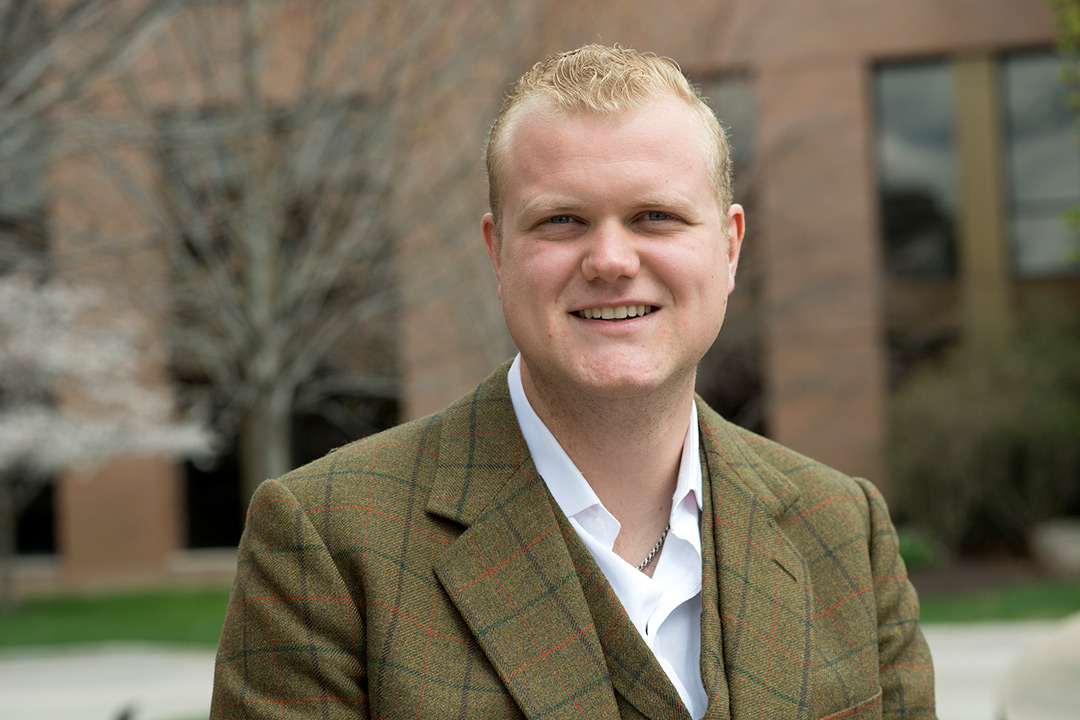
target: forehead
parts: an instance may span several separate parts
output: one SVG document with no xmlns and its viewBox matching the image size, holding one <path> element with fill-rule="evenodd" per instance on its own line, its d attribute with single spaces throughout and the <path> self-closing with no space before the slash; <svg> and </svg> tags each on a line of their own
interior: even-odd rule
<svg viewBox="0 0 1080 720">
<path fill-rule="evenodd" d="M 585 196 L 616 188 L 624 193 L 637 187 L 655 190 L 660 186 L 692 195 L 713 195 L 708 171 L 706 130 L 688 104 L 675 96 L 663 96 L 640 107 L 617 113 L 601 113 L 557 109 L 535 101 L 518 109 L 507 129 L 505 151 L 501 164 L 503 196 L 507 211 L 539 193 L 563 192 Z"/>
<path fill-rule="evenodd" d="M 662 93 L 651 96 L 617 111 L 603 111 L 586 108 L 571 108 L 560 106 L 554 100 L 540 96 L 529 99 L 512 109 L 504 120 L 503 150 L 504 158 L 513 156 L 522 139 L 522 130 L 541 135 L 555 135 L 575 125 L 580 129 L 588 127 L 603 127 L 609 130 L 637 125 L 680 125 L 688 131 L 701 150 L 705 148 L 706 132 L 689 103 L 674 94 Z M 680 138 L 670 138 L 673 143 Z"/>
</svg>

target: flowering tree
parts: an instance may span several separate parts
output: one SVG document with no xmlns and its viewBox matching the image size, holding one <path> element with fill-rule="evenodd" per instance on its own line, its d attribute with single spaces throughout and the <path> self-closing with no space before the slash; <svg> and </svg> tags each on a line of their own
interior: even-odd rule
<svg viewBox="0 0 1080 720">
<path fill-rule="evenodd" d="M 197 422 L 175 420 L 169 390 L 154 373 L 155 357 L 143 323 L 109 305 L 105 294 L 55 283 L 40 283 L 23 275 L 0 278 L 0 600 L 6 609 L 12 605 L 11 565 L 15 552 L 15 533 L 18 516 L 47 480 L 61 472 L 107 461 L 112 457 L 150 454 L 176 456 L 208 451 L 210 438 L 206 430 Z"/>
</svg>

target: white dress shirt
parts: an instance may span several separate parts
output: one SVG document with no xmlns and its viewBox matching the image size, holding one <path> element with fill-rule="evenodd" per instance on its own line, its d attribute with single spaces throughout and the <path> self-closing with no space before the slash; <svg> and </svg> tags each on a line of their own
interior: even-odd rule
<svg viewBox="0 0 1080 720">
<path fill-rule="evenodd" d="M 558 504 L 608 580 L 637 630 L 658 660 L 694 718 L 702 718 L 708 703 L 700 672 L 701 557 L 700 524 L 702 486 L 696 406 L 691 402 L 688 409 L 689 421 L 670 516 L 671 528 L 650 578 L 612 551 L 621 525 L 603 505 L 587 481 L 534 410 L 524 392 L 518 354 L 507 373 L 511 399 L 524 438 L 537 469 Z"/>
</svg>

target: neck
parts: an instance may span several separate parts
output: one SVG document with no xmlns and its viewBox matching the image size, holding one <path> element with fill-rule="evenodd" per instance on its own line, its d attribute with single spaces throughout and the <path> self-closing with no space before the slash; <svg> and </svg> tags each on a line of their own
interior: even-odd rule
<svg viewBox="0 0 1080 720">
<path fill-rule="evenodd" d="M 676 483 L 693 400 L 693 377 L 688 378 L 681 387 L 630 398 L 598 398 L 562 392 L 562 388 L 539 382 L 522 367 L 522 381 L 530 404 L 586 479 L 600 500 L 623 527 L 618 545 L 633 541 L 635 533 L 650 547 L 666 524 Z"/>
</svg>

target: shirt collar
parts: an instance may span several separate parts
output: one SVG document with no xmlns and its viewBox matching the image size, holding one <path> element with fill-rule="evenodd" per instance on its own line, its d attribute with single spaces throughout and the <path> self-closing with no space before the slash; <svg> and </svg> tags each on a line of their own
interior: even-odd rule
<svg viewBox="0 0 1080 720">
<path fill-rule="evenodd" d="M 520 368 L 521 358 L 520 352 L 515 358 L 509 370 L 507 379 L 512 403 L 523 436 L 538 472 L 544 480 L 560 508 L 569 519 L 595 506 L 604 507 L 590 485 L 531 406 L 523 387 Z M 699 434 L 696 403 L 691 403 L 690 420 L 683 447 L 676 487 L 673 497 L 673 512 L 683 504 L 688 495 L 692 496 L 700 512 L 702 492 L 702 477 L 699 456 Z"/>
</svg>

